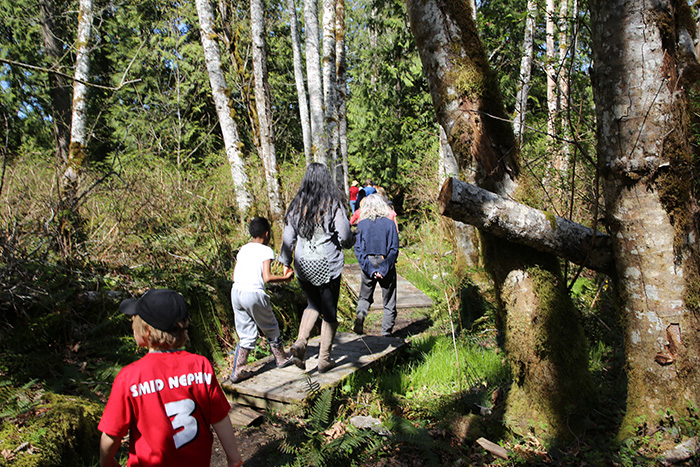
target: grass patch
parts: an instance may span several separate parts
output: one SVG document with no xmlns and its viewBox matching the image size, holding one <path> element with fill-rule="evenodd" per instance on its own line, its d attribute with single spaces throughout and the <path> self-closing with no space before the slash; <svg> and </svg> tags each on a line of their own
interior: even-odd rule
<svg viewBox="0 0 700 467">
<path fill-rule="evenodd" d="M 481 337 L 468 336 L 458 340 L 455 354 L 455 345 L 449 336 L 425 335 L 414 340 L 402 361 L 383 369 L 372 369 L 352 375 L 344 387 L 345 392 L 354 393 L 362 391 L 373 392 L 387 403 L 394 406 L 406 406 L 405 414 L 410 418 L 423 418 L 438 419 L 456 409 L 455 401 L 459 401 L 459 407 L 472 409 L 477 406 L 489 408 L 491 404 L 491 395 L 493 391 L 508 380 L 509 374 L 500 352 L 494 345 L 495 340 L 490 337 Z"/>
</svg>

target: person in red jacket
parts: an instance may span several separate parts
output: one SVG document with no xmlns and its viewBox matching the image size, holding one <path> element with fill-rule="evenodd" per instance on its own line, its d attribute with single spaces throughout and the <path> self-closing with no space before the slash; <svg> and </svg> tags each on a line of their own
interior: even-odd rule
<svg viewBox="0 0 700 467">
<path fill-rule="evenodd" d="M 356 203 L 357 199 L 357 196 L 360 189 L 359 187 L 359 183 L 355 180 L 354 180 L 351 185 L 349 189 L 349 198 L 351 210 L 351 214 L 355 214 L 354 213 L 357 207 Z"/>
</svg>

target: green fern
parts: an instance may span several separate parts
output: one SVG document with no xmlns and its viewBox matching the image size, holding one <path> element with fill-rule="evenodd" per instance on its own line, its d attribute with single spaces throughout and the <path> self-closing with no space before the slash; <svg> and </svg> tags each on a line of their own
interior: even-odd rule
<svg viewBox="0 0 700 467">
<path fill-rule="evenodd" d="M 307 387 L 306 392 L 313 397 L 317 397 L 320 392 L 321 384 L 317 381 L 312 379 L 308 373 L 303 373 L 306 379 L 306 383 Z"/>
<path fill-rule="evenodd" d="M 37 380 L 32 380 L 20 387 L 14 387 L 9 380 L 0 380 L 0 419 L 10 418 L 14 418 L 30 411 L 34 408 L 39 405 L 43 391 L 32 387 L 37 383 Z"/>
<path fill-rule="evenodd" d="M 333 389 L 331 388 L 326 388 L 315 400 L 315 402 L 311 410 L 309 422 L 311 426 L 314 430 L 322 430 L 328 427 L 330 417 L 330 413 L 332 405 Z"/>
<path fill-rule="evenodd" d="M 315 398 L 309 411 L 305 430 L 294 429 L 289 431 L 282 443 L 280 448 L 283 453 L 293 456 L 294 460 L 286 466 L 293 467 L 349 465 L 360 451 L 363 455 L 370 455 L 379 451 L 384 446 L 385 440 L 371 430 L 361 430 L 351 427 L 341 436 L 329 442 L 326 438 L 324 431 L 332 422 L 331 413 L 334 392 L 332 388 L 327 388 L 319 393 L 317 388 Z M 307 382 L 311 388 L 310 379 L 307 375 Z"/>
</svg>

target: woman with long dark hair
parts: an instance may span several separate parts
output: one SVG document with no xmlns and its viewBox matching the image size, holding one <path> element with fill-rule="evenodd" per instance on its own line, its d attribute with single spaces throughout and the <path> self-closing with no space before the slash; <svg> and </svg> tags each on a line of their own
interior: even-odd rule
<svg viewBox="0 0 700 467">
<path fill-rule="evenodd" d="M 322 319 L 318 366 L 320 374 L 331 369 L 336 363 L 329 358 L 337 327 L 337 304 L 339 295 L 341 274 L 344 265 L 343 248 L 349 248 L 352 244 L 352 235 L 342 196 L 335 184 L 327 167 L 319 163 L 313 163 L 308 166 L 298 191 L 288 208 L 285 218 L 285 227 L 279 260 L 285 267 L 285 274 L 294 259 L 294 269 L 308 303 L 300 322 L 298 338 L 291 348 L 291 353 L 301 361 L 301 368 L 305 368 L 306 348 L 308 340 L 319 315 Z"/>
</svg>

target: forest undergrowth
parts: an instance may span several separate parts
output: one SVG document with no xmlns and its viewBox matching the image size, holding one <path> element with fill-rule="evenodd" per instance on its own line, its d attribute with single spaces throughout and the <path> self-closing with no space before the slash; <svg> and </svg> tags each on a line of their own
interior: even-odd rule
<svg viewBox="0 0 700 467">
<path fill-rule="evenodd" d="M 141 156 L 128 161 L 129 170 L 115 170 L 106 176 L 92 173 L 80 203 L 78 232 L 71 232 L 71 255 L 59 254 L 58 239 L 66 237 L 58 220 L 56 177 L 47 159 L 39 154 L 30 154 L 8 165 L 2 184 L 0 222 L 0 446 L 0 466 L 97 465 L 98 432 L 96 428 L 113 379 L 121 367 L 139 357 L 127 317 L 118 314 L 118 302 L 156 286 L 178 290 L 187 298 L 193 319 L 189 349 L 208 356 L 225 375 L 228 353 L 236 344 L 229 301 L 230 278 L 237 249 L 248 241 L 244 222 L 237 218 L 228 170 L 215 164 L 199 172 L 164 166 Z M 422 167 L 425 173 L 409 175 L 426 184 L 407 196 L 399 213 L 401 245 L 398 271 L 434 300 L 428 331 L 410 338 L 408 350 L 389 363 L 352 376 L 332 391 L 318 391 L 302 417 L 267 416 L 281 426 L 285 439 L 272 465 L 653 465 L 654 433 L 643 433 L 619 445 L 611 437 L 624 405 L 623 355 L 610 283 L 594 274 L 581 274 L 571 289 L 590 345 L 590 369 L 596 381 L 598 399 L 588 414 L 585 433 L 575 443 L 548 449 L 532 434 L 506 433 L 502 423 L 503 404 L 511 378 L 500 347 L 495 317 L 495 298 L 484 271 L 464 268 L 452 247 L 450 223 L 438 217 L 433 199 L 439 183 L 427 176 L 434 168 Z M 293 283 L 270 287 L 274 309 L 287 342 L 294 336 L 304 304 L 300 288 Z M 303 163 L 298 161 L 281 166 L 283 195 L 288 202 L 303 176 Z M 697 412 L 667 415 L 668 429 L 687 435 L 700 430 Z M 340 304 L 340 330 L 350 330 L 356 304 L 344 291 Z M 349 421 L 356 416 L 372 417 L 384 423 L 380 431 L 358 431 Z M 498 459 L 475 442 L 482 437 L 506 447 L 510 459 Z M 255 200 L 264 199 L 263 179 L 253 177 L 251 183 Z M 254 213 L 266 216 L 264 203 L 256 201 Z"/>
</svg>

